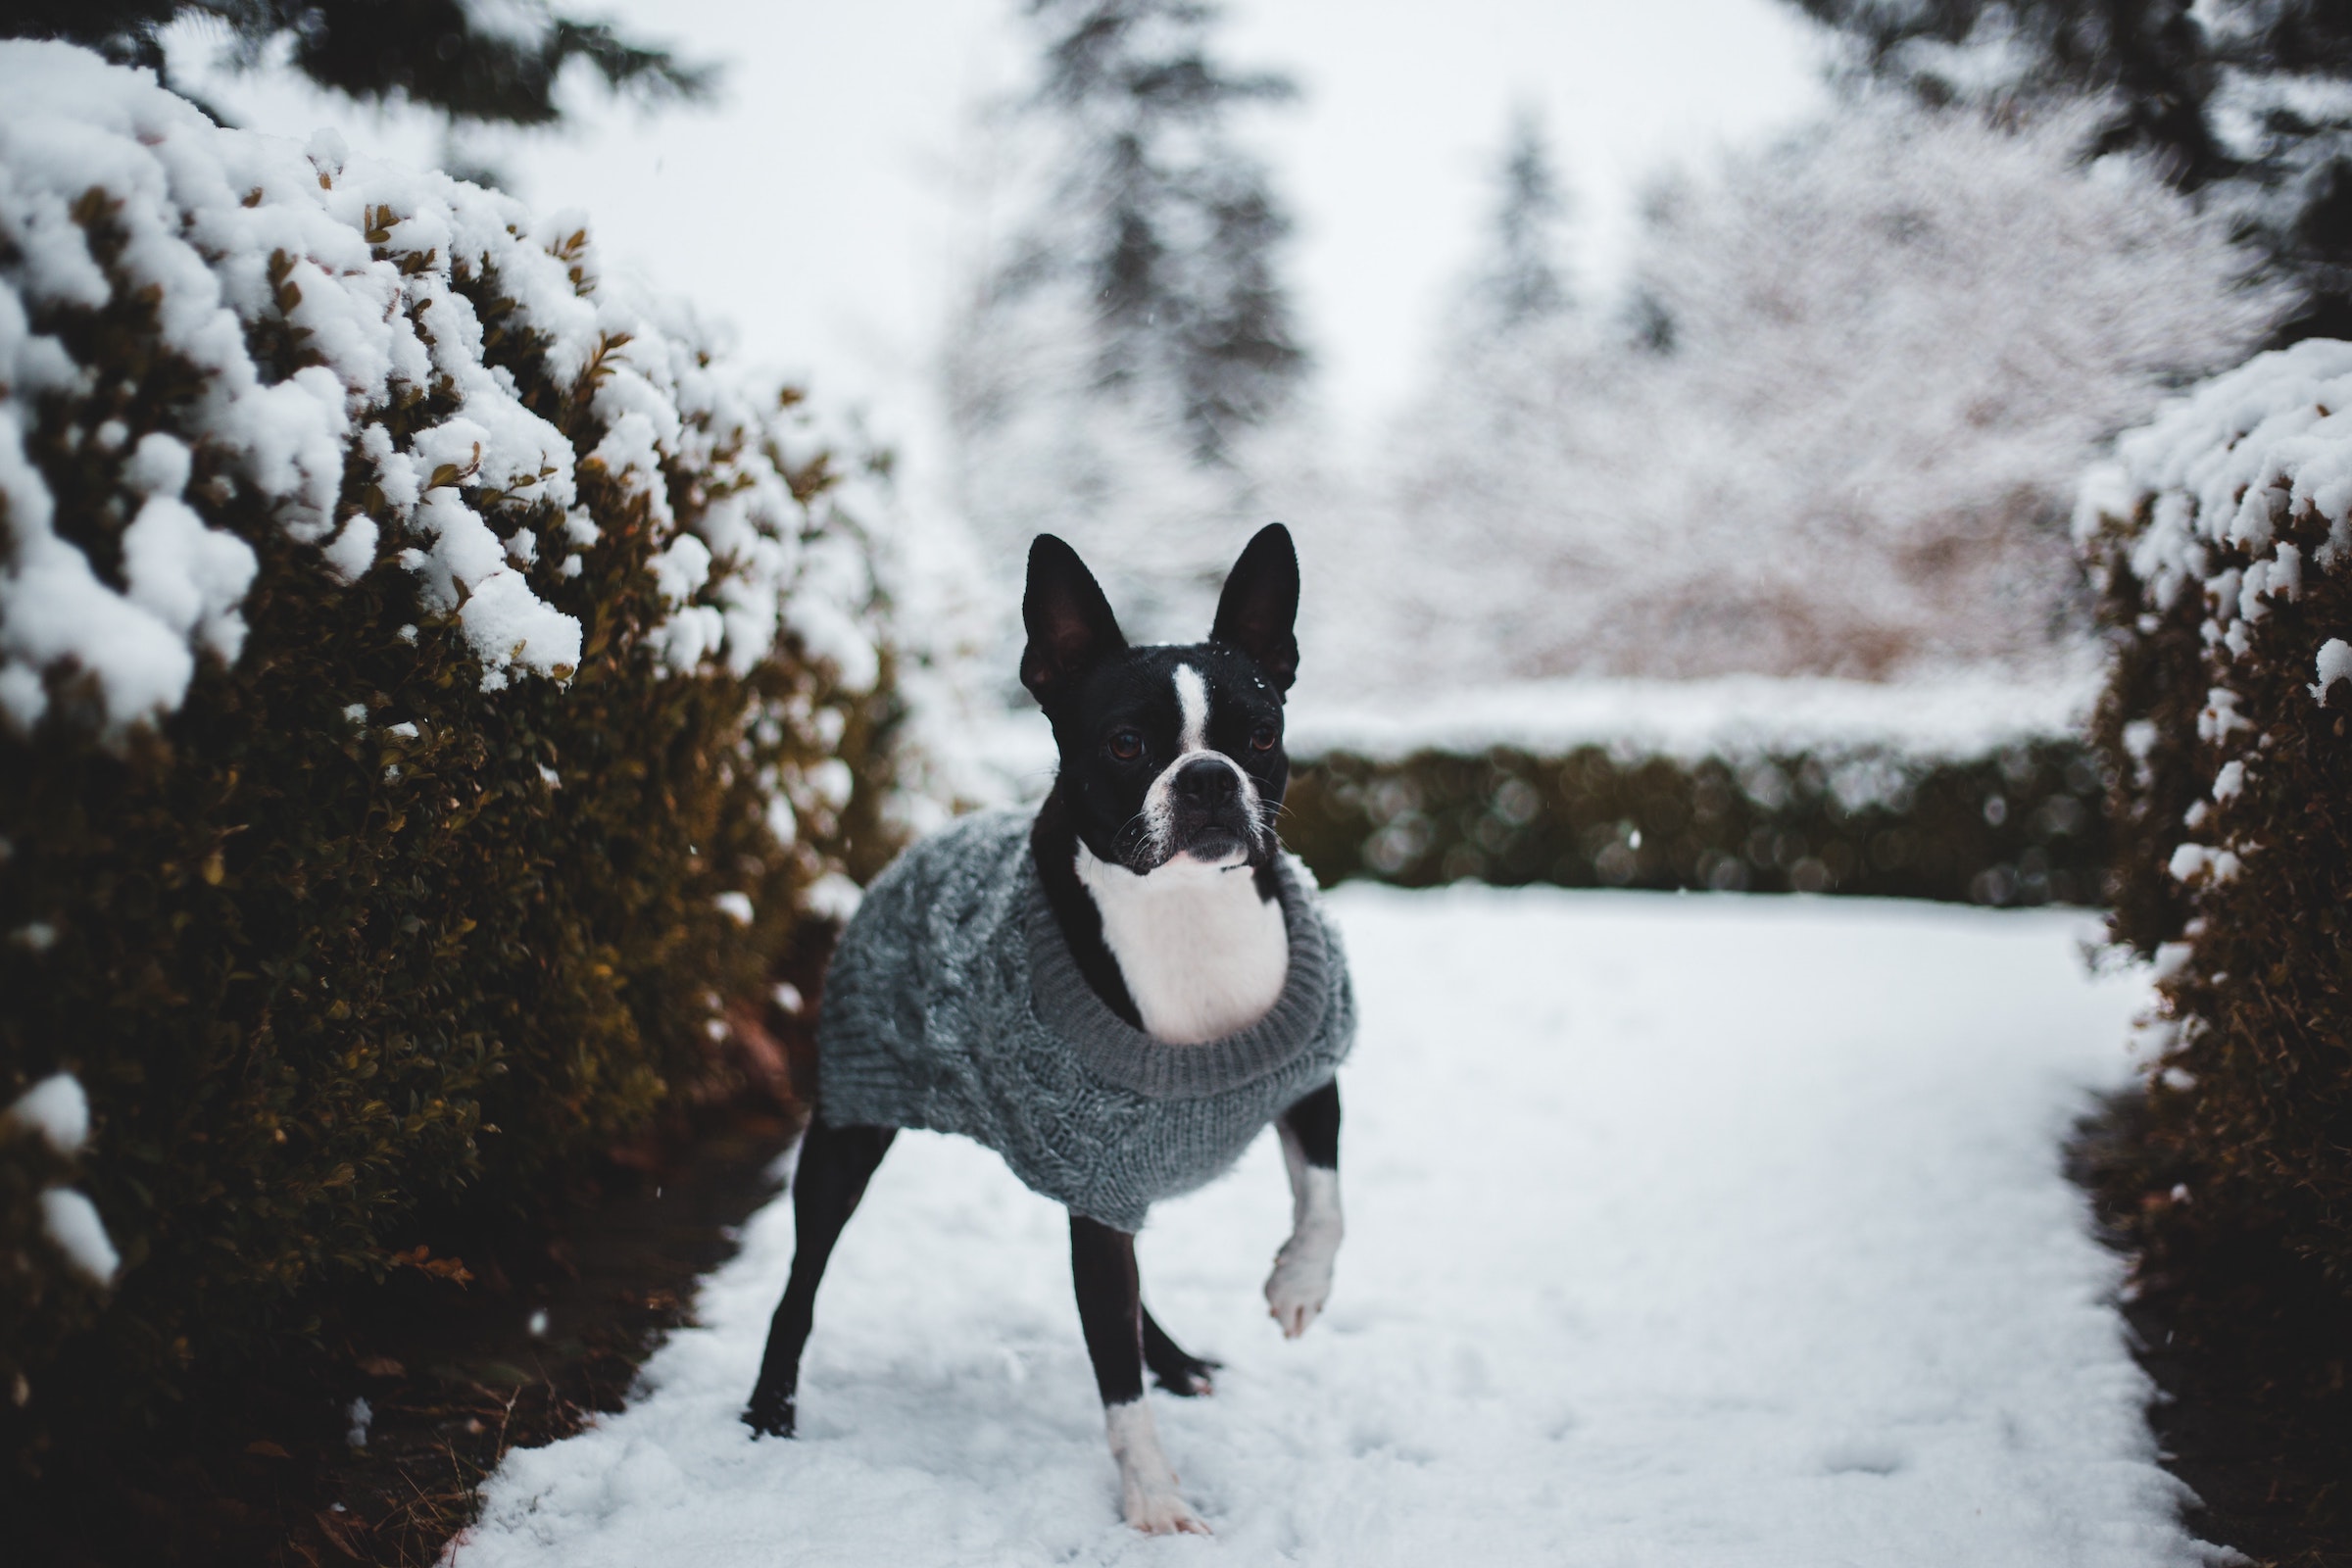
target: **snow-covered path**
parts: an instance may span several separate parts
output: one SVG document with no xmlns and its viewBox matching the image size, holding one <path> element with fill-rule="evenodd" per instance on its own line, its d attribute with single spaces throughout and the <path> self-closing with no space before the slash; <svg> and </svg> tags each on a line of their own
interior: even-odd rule
<svg viewBox="0 0 2352 1568">
<path fill-rule="evenodd" d="M 1298 1344 L 1281 1342 L 1257 1292 L 1288 1220 L 1288 1193 L 1269 1138 L 1225 1182 L 1157 1211 L 1140 1246 L 1147 1298 L 1180 1341 L 1226 1362 L 1212 1399 L 1154 1397 L 1165 1445 L 1216 1539 L 1143 1540 L 1123 1527 L 1067 1278 L 1065 1219 L 971 1146 L 922 1134 L 900 1140 L 834 1259 L 806 1368 L 802 1441 L 754 1443 L 736 1421 L 792 1249 L 789 1204 L 771 1203 L 702 1297 L 701 1321 L 654 1357 L 634 1407 L 564 1443 L 509 1456 L 456 1568 L 1137 1563 L 1763 1565 L 2147 1566 L 2197 1561 L 2140 1414 L 2145 1388 L 2106 1303 L 2117 1268 L 2085 1236 L 2083 1203 L 2058 1173 L 2058 1143 L 2088 1088 L 2122 1081 L 2137 982 L 2084 978 L 2082 917 L 1870 903 L 1465 890 L 1419 894 L 1349 887 L 1335 897 L 1357 975 L 1364 1029 L 1344 1082 L 1348 1236 L 1329 1315 Z"/>
</svg>

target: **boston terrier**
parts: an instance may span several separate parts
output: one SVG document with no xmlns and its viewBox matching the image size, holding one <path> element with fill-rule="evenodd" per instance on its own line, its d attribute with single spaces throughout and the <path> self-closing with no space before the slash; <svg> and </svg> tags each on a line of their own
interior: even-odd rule
<svg viewBox="0 0 2352 1568">
<path fill-rule="evenodd" d="M 1029 553 L 1021 679 L 1051 721 L 1060 757 L 1055 784 L 1035 816 L 969 817 L 908 851 L 870 890 L 831 962 L 819 1020 L 814 1110 L 793 1181 L 797 1250 L 744 1420 L 760 1435 L 790 1436 L 815 1294 L 831 1250 L 900 1127 L 962 1132 L 996 1148 L 1029 1186 L 1068 1205 L 1075 1292 L 1129 1525 L 1146 1533 L 1207 1532 L 1181 1494 L 1144 1398 L 1144 1368 L 1172 1396 L 1208 1395 L 1216 1364 L 1184 1351 L 1142 1305 L 1133 1238 L 1149 1202 L 1212 1178 L 1271 1120 L 1288 1165 L 1295 1226 L 1263 1288 L 1271 1315 L 1287 1338 L 1301 1335 L 1325 1306 L 1343 1228 L 1338 1179 L 1340 1103 L 1334 1071 L 1353 1035 L 1353 1005 L 1343 956 L 1304 870 L 1281 852 L 1274 826 L 1288 781 L 1283 704 L 1298 670 L 1298 565 L 1288 531 L 1276 523 L 1252 538 L 1230 572 L 1205 642 L 1129 647 L 1098 583 L 1068 544 L 1040 534 Z"/>
</svg>

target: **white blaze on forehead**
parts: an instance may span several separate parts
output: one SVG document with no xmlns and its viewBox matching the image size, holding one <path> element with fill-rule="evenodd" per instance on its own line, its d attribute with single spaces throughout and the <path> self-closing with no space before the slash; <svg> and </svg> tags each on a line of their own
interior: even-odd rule
<svg viewBox="0 0 2352 1568">
<path fill-rule="evenodd" d="M 1208 713 L 1208 695 L 1204 679 L 1199 670 L 1188 664 L 1178 664 L 1173 677 L 1181 717 L 1180 754 L 1187 755 L 1207 749 L 1206 732 Z"/>
<path fill-rule="evenodd" d="M 1207 732 L 1210 713 L 1210 694 L 1206 679 L 1198 667 L 1182 662 L 1173 667 L 1171 678 L 1179 709 L 1180 730 L 1176 756 L 1166 763 L 1147 790 L 1140 815 L 1156 856 L 1155 864 L 1175 849 L 1172 839 L 1177 809 L 1175 781 L 1196 763 L 1212 761 L 1232 771 L 1242 808 L 1250 823 L 1257 824 L 1260 808 L 1256 785 L 1238 760 L 1211 749 Z M 1259 824 L 1256 830 L 1270 839 Z"/>
</svg>

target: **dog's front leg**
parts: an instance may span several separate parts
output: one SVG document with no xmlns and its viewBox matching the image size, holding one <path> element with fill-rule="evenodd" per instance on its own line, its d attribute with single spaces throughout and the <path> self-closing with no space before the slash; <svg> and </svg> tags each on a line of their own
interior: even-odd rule
<svg viewBox="0 0 2352 1568">
<path fill-rule="evenodd" d="M 1279 1252 L 1264 1291 L 1271 1312 L 1288 1339 L 1299 1336 L 1322 1310 L 1330 1294 L 1336 1256 L 1345 1229 L 1338 1183 L 1340 1105 L 1336 1081 L 1307 1095 L 1282 1114 L 1277 1124 L 1294 1198 L 1294 1231 Z"/>
<path fill-rule="evenodd" d="M 1148 1534 L 1209 1533 L 1178 1494 L 1178 1480 L 1161 1449 L 1144 1392 L 1141 1301 L 1133 1236 L 1071 1213 L 1073 1274 L 1083 1332 L 1104 1408 L 1109 1446 L 1119 1470 L 1124 1517 L 1131 1526 Z"/>
</svg>

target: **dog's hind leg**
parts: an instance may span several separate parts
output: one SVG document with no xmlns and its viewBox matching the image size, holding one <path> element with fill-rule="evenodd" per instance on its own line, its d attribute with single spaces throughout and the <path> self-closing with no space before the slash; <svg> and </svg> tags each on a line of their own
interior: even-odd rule
<svg viewBox="0 0 2352 1568">
<path fill-rule="evenodd" d="M 1148 1534 L 1209 1533 L 1177 1493 L 1177 1478 L 1161 1449 L 1144 1394 L 1143 1317 L 1132 1235 L 1071 1213 L 1073 1274 L 1083 1332 L 1104 1408 L 1109 1446 L 1119 1471 L 1124 1518 L 1133 1527 Z"/>
<path fill-rule="evenodd" d="M 758 1435 L 787 1437 L 794 1433 L 800 1360 L 811 1327 L 814 1297 L 834 1246 L 894 1138 L 897 1129 L 876 1127 L 833 1128 L 812 1120 L 804 1139 L 793 1182 L 796 1249 L 786 1289 L 774 1315 L 760 1370 L 743 1419 Z"/>
<path fill-rule="evenodd" d="M 1155 1383 L 1170 1394 L 1187 1397 L 1210 1394 L 1213 1390 L 1212 1374 L 1222 1366 L 1212 1359 L 1192 1355 L 1177 1345 L 1152 1316 L 1147 1306 L 1141 1310 L 1143 1355 Z"/>
</svg>

